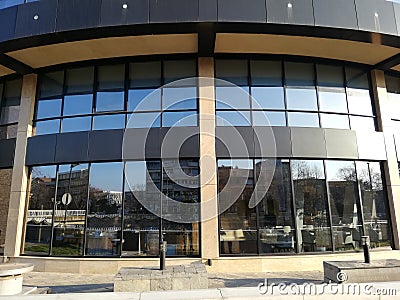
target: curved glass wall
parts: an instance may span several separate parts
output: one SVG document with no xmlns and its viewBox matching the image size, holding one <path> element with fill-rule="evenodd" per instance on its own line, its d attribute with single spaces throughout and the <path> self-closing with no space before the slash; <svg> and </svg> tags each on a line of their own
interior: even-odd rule
<svg viewBox="0 0 400 300">
<path fill-rule="evenodd" d="M 17 133 L 20 104 L 21 93 L 22 85 L 22 79 L 16 79 L 3 82 L 0 82 L 0 139 L 5 139 L 16 138 Z"/>
<path fill-rule="evenodd" d="M 70 69 L 42 74 L 39 79 L 39 87 L 35 118 L 35 129 L 36 135 L 95 130 L 122 129 L 127 126 L 133 128 L 185 126 L 197 126 L 197 84 L 193 81 L 192 83 L 176 84 L 172 86 L 163 86 L 179 79 L 197 77 L 196 60 L 167 60 L 165 61 L 135 62 L 127 64 L 94 66 Z M 175 104 L 175 99 L 181 100 Z"/>
<path fill-rule="evenodd" d="M 296 62 L 290 62 L 255 60 L 233 60 L 217 59 L 215 66 L 215 72 L 216 78 L 228 81 L 242 88 L 245 93 L 239 93 L 233 88 L 216 80 L 216 104 L 217 126 L 269 126 L 315 127 L 375 131 L 375 116 L 370 94 L 370 88 L 368 72 L 361 69 L 344 66 Z"/>
<path fill-rule="evenodd" d="M 278 253 L 294 253 L 361 250 L 361 236 L 370 235 L 372 249 L 377 249 L 391 246 L 391 235 L 388 211 L 388 203 L 383 185 L 380 162 L 318 160 L 258 159 L 254 160 L 244 159 L 218 159 L 218 189 L 234 201 L 233 205 L 219 215 L 220 237 L 220 255 L 248 255 Z M 224 198 L 219 195 L 219 208 L 224 207 Z M 256 207 L 250 206 L 252 195 L 256 197 Z M 276 166 L 274 172 L 267 166 Z M 258 189 L 254 191 L 257 183 Z"/>
<path fill-rule="evenodd" d="M 175 179 L 171 180 L 166 170 L 175 165 L 175 161 L 143 161 L 91 163 L 77 163 L 65 165 L 37 166 L 32 168 L 24 247 L 23 254 L 62 256 L 147 257 L 158 256 L 160 224 L 162 224 L 163 239 L 167 242 L 167 256 L 199 256 L 199 223 L 176 223 L 164 220 L 160 223 L 160 218 L 149 210 L 155 211 L 160 207 L 161 193 L 179 202 L 192 203 L 200 201 L 198 188 L 191 188 Z M 197 176 L 199 171 L 198 160 L 187 159 L 178 161 L 186 175 Z M 152 197 L 151 206 L 146 208 L 137 196 Z M 168 213 L 170 208 L 179 214 L 178 207 L 169 207 L 162 213 Z M 159 191 L 154 190 L 155 185 Z"/>
</svg>

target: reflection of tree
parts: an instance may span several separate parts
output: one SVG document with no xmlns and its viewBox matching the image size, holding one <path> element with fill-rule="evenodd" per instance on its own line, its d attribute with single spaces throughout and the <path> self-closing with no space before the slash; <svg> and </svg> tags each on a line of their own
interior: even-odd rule
<svg viewBox="0 0 400 300">
<path fill-rule="evenodd" d="M 321 168 L 317 165 L 308 163 L 307 161 L 293 161 L 292 163 L 293 175 L 294 179 L 312 179 L 321 178 L 323 177 L 323 173 Z"/>
<path fill-rule="evenodd" d="M 96 187 L 90 186 L 89 189 L 89 210 L 91 213 L 98 212 L 96 213 L 110 214 L 114 214 L 118 213 L 118 209 L 119 205 L 114 201 L 110 197 L 110 193 L 101 189 Z"/>
<path fill-rule="evenodd" d="M 33 210 L 42 209 L 49 209 L 52 207 L 52 203 L 51 199 L 54 199 L 55 189 L 55 179 L 53 178 L 46 177 L 46 175 L 42 173 L 39 169 L 35 168 L 32 171 L 31 194 L 29 202 L 29 209 Z"/>
</svg>

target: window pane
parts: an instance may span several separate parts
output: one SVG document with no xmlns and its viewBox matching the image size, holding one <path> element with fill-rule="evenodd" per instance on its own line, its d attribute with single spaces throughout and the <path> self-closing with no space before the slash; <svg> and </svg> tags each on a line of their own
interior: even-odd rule
<svg viewBox="0 0 400 300">
<path fill-rule="evenodd" d="M 136 113 L 129 115 L 128 114 L 128 119 L 127 128 L 144 128 L 157 127 L 161 127 L 161 113 L 157 112 L 158 113 Z"/>
<path fill-rule="evenodd" d="M 10 103 L 4 102 L 5 106 L 1 106 L 0 115 L 0 125 L 13 123 L 17 123 L 19 118 L 19 114 L 20 106 L 18 105 L 8 105 L 12 103 Z"/>
<path fill-rule="evenodd" d="M 315 86 L 314 73 L 314 65 L 312 64 L 305 63 L 285 62 L 285 80 L 286 86 L 303 87 L 311 87 Z"/>
<path fill-rule="evenodd" d="M 250 109 L 250 98 L 249 91 L 248 87 L 243 87 L 241 88 L 230 86 L 221 87 L 223 86 L 216 86 L 216 109 Z"/>
<path fill-rule="evenodd" d="M 191 111 L 185 112 L 187 111 L 183 112 L 167 112 L 163 113 L 163 127 L 184 126 L 197 126 L 197 112 Z"/>
<path fill-rule="evenodd" d="M 320 88 L 321 87 L 344 88 L 344 78 L 343 67 L 334 66 L 330 65 L 324 65 L 318 64 L 316 65 L 317 77 L 317 84 Z"/>
<path fill-rule="evenodd" d="M 196 68 L 196 60 L 173 60 L 171 61 L 164 61 L 164 84 L 168 84 L 169 83 L 180 79 L 187 78 L 196 77 L 197 75 Z"/>
<path fill-rule="evenodd" d="M 159 161 L 134 161 L 126 163 L 125 172 L 126 179 L 125 184 L 124 217 L 124 228 L 123 235 L 124 241 L 122 251 L 122 256 L 159 256 L 159 220 L 158 216 L 149 211 L 148 208 L 154 211 L 160 211 L 160 194 L 159 189 L 161 185 L 161 165 Z M 143 206 L 142 203 L 148 204 L 148 207 Z"/>
<path fill-rule="evenodd" d="M 121 219 L 123 194 L 122 195 L 123 173 L 123 162 L 115 162 L 113 163 L 91 163 L 89 185 L 90 183 L 87 221 L 86 240 L 86 255 L 91 256 L 114 256 L 119 255 L 120 251 L 121 238 L 121 227 L 122 217 Z"/>
<path fill-rule="evenodd" d="M 128 111 L 136 111 L 157 110 L 161 110 L 161 89 L 136 89 L 134 90 L 129 90 L 128 95 Z"/>
<path fill-rule="evenodd" d="M 346 67 L 346 75 L 347 93 L 349 112 L 353 114 L 369 115 L 373 115 L 372 105 L 371 101 L 371 97 L 369 91 L 369 83 L 368 79 L 367 72 L 359 69 L 351 68 Z"/>
<path fill-rule="evenodd" d="M 296 217 L 298 242 L 298 252 L 332 251 L 331 232 L 328 211 L 328 204 L 325 181 L 323 162 L 320 160 L 291 160 L 292 167 L 296 213 Z"/>
<path fill-rule="evenodd" d="M 340 251 L 353 250 L 361 246 L 360 236 L 362 231 L 361 220 L 360 206 L 355 167 L 354 162 L 338 161 L 326 161 L 326 169 L 328 184 L 328 188 L 330 196 L 330 207 L 333 229 L 335 249 Z"/>
<path fill-rule="evenodd" d="M 286 126 L 286 119 L 285 112 L 279 112 L 259 111 L 254 111 L 252 112 L 253 116 L 253 125 L 256 126 Z"/>
<path fill-rule="evenodd" d="M 324 114 L 320 114 L 321 120 L 321 127 L 324 128 L 330 128 L 345 129 L 349 129 L 349 120 L 347 115 Z"/>
<path fill-rule="evenodd" d="M 91 129 L 91 117 L 78 117 L 76 118 L 67 118 L 63 119 L 62 124 L 62 128 L 61 132 L 71 132 L 86 131 L 90 131 Z"/>
<path fill-rule="evenodd" d="M 282 76 L 282 66 L 281 62 L 277 61 L 261 61 L 255 60 L 250 62 L 251 82 L 252 86 L 259 86 L 278 87 L 283 87 Z"/>
<path fill-rule="evenodd" d="M 117 114 L 119 115 L 109 115 L 95 116 L 93 120 L 93 130 L 117 129 L 121 129 L 125 128 L 125 115 Z"/>
<path fill-rule="evenodd" d="M 57 72 L 53 72 L 44 74 L 40 76 L 39 83 L 40 81 L 39 90 L 39 98 L 50 97 L 58 97 L 62 95 L 63 91 L 64 71 L 59 71 Z"/>
<path fill-rule="evenodd" d="M 86 95 L 81 95 L 65 96 L 64 99 L 64 108 L 63 115 L 66 116 L 84 114 L 91 114 L 92 112 L 92 106 L 93 96 L 92 94 L 88 94 Z"/>
<path fill-rule="evenodd" d="M 350 122 L 351 128 L 352 130 L 363 131 L 375 131 L 375 123 L 374 118 L 370 117 L 364 117 L 354 116 L 350 116 Z"/>
<path fill-rule="evenodd" d="M 102 66 L 98 67 L 98 90 L 113 89 L 123 89 L 124 87 L 125 73 L 125 65 L 108 65 L 106 66 Z"/>
<path fill-rule="evenodd" d="M 251 126 L 250 116 L 250 112 L 248 111 L 217 111 L 217 123 L 216 121 L 217 126 Z"/>
<path fill-rule="evenodd" d="M 31 255 L 48 255 L 50 251 L 50 245 L 52 225 L 54 203 L 56 183 L 56 166 L 32 167 L 31 188 L 29 195 L 29 201 L 26 222 L 26 227 L 24 249 L 24 254 Z"/>
<path fill-rule="evenodd" d="M 252 109 L 285 109 L 284 98 L 284 91 L 283 87 L 251 87 L 252 105 Z"/>
<path fill-rule="evenodd" d="M 94 67 L 88 67 L 86 68 L 70 69 L 66 71 L 66 94 L 75 93 L 93 92 L 94 72 Z"/>
<path fill-rule="evenodd" d="M 161 86 L 161 62 L 143 62 L 139 63 L 134 63 L 130 64 L 130 88 L 151 87 L 157 87 Z"/>
<path fill-rule="evenodd" d="M 255 168 L 257 185 L 261 186 L 258 192 L 262 192 L 263 197 L 258 205 L 258 215 L 260 247 L 260 253 L 285 252 L 295 252 L 295 230 L 292 212 L 292 197 L 290 181 L 290 173 L 289 160 L 264 160 L 256 162 Z M 275 165 L 275 170 L 272 169 Z"/>
<path fill-rule="evenodd" d="M 197 87 L 188 87 L 184 88 L 182 87 L 176 88 L 172 87 L 170 88 L 163 88 L 163 109 L 166 110 L 196 109 L 197 109 Z"/>
<path fill-rule="evenodd" d="M 356 163 L 358 183 L 361 191 L 361 195 L 362 199 L 364 224 L 366 233 L 370 238 L 371 248 L 386 247 L 391 247 L 391 240 L 390 219 L 388 213 L 388 201 L 383 186 L 383 181 L 381 171 L 381 167 L 379 162 L 365 162 L 357 161 Z"/>
<path fill-rule="evenodd" d="M 3 99 L 1 105 L 4 106 L 19 106 L 20 104 L 21 93 L 22 87 L 22 80 L 20 79 L 15 79 L 17 80 L 7 81 L 5 82 Z"/>
<path fill-rule="evenodd" d="M 347 113 L 347 105 L 345 89 L 337 88 L 318 87 L 318 91 L 319 103 L 320 107 L 320 111 L 332 112 L 336 112 Z"/>
<path fill-rule="evenodd" d="M 388 93 L 388 98 L 390 103 L 391 111 L 391 118 L 400 120 L 400 94 L 394 93 Z"/>
<path fill-rule="evenodd" d="M 96 111 L 107 111 L 120 110 L 124 110 L 124 92 L 99 92 L 97 93 L 96 104 Z"/>
<path fill-rule="evenodd" d="M 51 134 L 59 133 L 60 129 L 60 120 L 58 119 L 56 120 L 52 120 L 36 122 L 36 135 L 40 135 Z"/>
<path fill-rule="evenodd" d="M 57 117 L 61 116 L 62 99 L 52 99 L 50 100 L 42 100 L 38 101 L 37 115 L 36 118 L 39 119 L 44 118 Z"/>
<path fill-rule="evenodd" d="M 216 78 L 228 81 L 239 86 L 248 86 L 248 60 L 216 60 L 215 65 L 216 63 Z"/>
<path fill-rule="evenodd" d="M 289 112 L 288 115 L 288 126 L 301 127 L 319 127 L 318 113 L 303 113 Z"/>
<path fill-rule="evenodd" d="M 58 170 L 57 193 L 55 213 L 58 218 L 54 218 L 53 249 L 52 255 L 56 256 L 77 256 L 83 254 L 83 236 L 85 225 L 85 217 L 88 193 L 88 164 L 71 164 L 69 165 L 60 165 Z M 71 194 L 70 201 L 63 202 L 63 196 L 66 201 L 67 197 L 63 195 L 67 194 Z"/>
<path fill-rule="evenodd" d="M 219 193 L 218 202 L 219 210 L 222 212 L 219 217 L 220 231 L 220 253 L 229 255 L 236 254 L 257 254 L 257 221 L 255 208 L 249 208 L 249 201 L 254 188 L 253 171 L 253 160 L 218 160 L 218 187 Z"/>
<path fill-rule="evenodd" d="M 15 138 L 17 137 L 18 125 L 19 124 L 15 124 L 13 125 L 1 126 L 0 129 L 0 140 L 3 139 L 10 139 Z"/>
<path fill-rule="evenodd" d="M 311 110 L 315 111 L 318 109 L 317 104 L 316 90 L 313 88 L 309 89 L 301 88 L 286 88 L 287 106 L 288 110 Z"/>
</svg>

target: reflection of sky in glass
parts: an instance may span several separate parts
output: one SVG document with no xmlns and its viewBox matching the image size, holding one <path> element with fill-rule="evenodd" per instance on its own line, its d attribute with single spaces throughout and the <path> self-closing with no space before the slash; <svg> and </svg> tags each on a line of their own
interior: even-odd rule
<svg viewBox="0 0 400 300">
<path fill-rule="evenodd" d="M 43 118 L 58 117 L 61 115 L 61 106 L 62 104 L 61 99 L 54 99 L 52 100 L 42 100 L 38 102 L 37 119 Z"/>
<path fill-rule="evenodd" d="M 400 119 L 400 94 L 394 93 L 388 93 L 388 97 L 390 102 L 391 110 L 391 117 L 394 119 Z"/>
<path fill-rule="evenodd" d="M 123 110 L 124 108 L 124 92 L 99 92 L 97 93 L 96 106 L 96 111 L 104 111 Z"/>
<path fill-rule="evenodd" d="M 249 126 L 251 125 L 250 118 L 250 112 L 248 111 L 217 111 L 217 123 L 216 121 L 217 126 Z"/>
<path fill-rule="evenodd" d="M 285 109 L 284 100 L 284 91 L 283 87 L 251 87 L 251 93 L 253 98 L 255 98 L 251 100 L 253 101 L 252 108 L 255 109 L 259 108 L 270 109 Z"/>
<path fill-rule="evenodd" d="M 285 113 L 283 112 L 278 112 L 258 111 L 253 111 L 253 125 L 256 126 L 286 126 L 286 120 Z"/>
<path fill-rule="evenodd" d="M 85 95 L 81 95 L 65 96 L 64 99 L 64 110 L 63 112 L 64 116 L 73 115 L 83 114 L 87 114 L 92 113 L 92 94 L 89 94 Z"/>
<path fill-rule="evenodd" d="M 369 92 L 369 90 L 357 89 L 348 88 L 347 90 L 348 102 L 349 112 L 353 114 L 368 115 L 373 115 L 372 108 L 371 100 Z"/>
<path fill-rule="evenodd" d="M 370 117 L 364 117 L 354 116 L 350 116 L 350 122 L 351 128 L 352 130 L 363 131 L 375 131 L 375 128 L 374 119 Z"/>
<path fill-rule="evenodd" d="M 321 127 L 324 128 L 330 128 L 345 129 L 349 129 L 349 120 L 347 115 L 324 114 L 320 114 L 321 120 Z"/>
<path fill-rule="evenodd" d="M 288 124 L 289 126 L 300 127 L 319 127 L 319 125 L 318 114 L 314 113 L 301 113 L 291 112 L 293 113 L 288 113 Z"/>
<path fill-rule="evenodd" d="M 180 88 L 174 87 L 169 88 L 163 88 L 163 109 L 197 109 L 197 103 L 196 99 L 197 93 L 197 87 L 185 87 L 187 88 L 179 87 Z"/>
<path fill-rule="evenodd" d="M 45 121 L 37 122 L 36 125 L 36 135 L 40 135 L 51 134 L 59 133 L 59 130 L 60 120 L 48 120 L 50 121 Z"/>
<path fill-rule="evenodd" d="M 249 87 L 241 87 L 241 88 L 229 86 L 227 87 L 216 87 L 216 108 L 225 109 L 223 108 L 233 109 L 231 108 L 244 109 L 250 109 L 250 104 Z"/>
<path fill-rule="evenodd" d="M 234 159 L 230 160 L 229 159 L 225 160 L 218 160 L 218 167 L 223 167 L 221 166 L 230 167 L 241 169 L 248 169 L 252 170 L 253 168 L 253 160 L 241 159 Z"/>
<path fill-rule="evenodd" d="M 323 88 L 318 91 L 320 111 L 335 112 L 347 113 L 347 108 L 346 95 L 344 89 L 339 90 L 337 89 L 333 89 Z"/>
<path fill-rule="evenodd" d="M 327 179 L 330 181 L 342 181 L 355 180 L 355 169 L 354 162 L 342 161 L 326 161 L 326 169 Z"/>
<path fill-rule="evenodd" d="M 161 92 L 158 88 L 157 90 L 153 89 L 138 89 L 134 90 L 129 90 L 128 95 L 128 111 L 133 111 L 160 110 L 161 108 Z M 141 100 L 145 99 L 145 101 Z"/>
<path fill-rule="evenodd" d="M 157 127 L 161 127 L 161 122 L 160 113 L 156 112 L 158 113 L 135 113 L 128 116 L 128 121 L 127 128 L 144 128 Z"/>
<path fill-rule="evenodd" d="M 79 117 L 77 118 L 67 118 L 62 121 L 62 132 L 68 132 L 85 131 L 89 131 L 91 128 L 91 117 Z"/>
<path fill-rule="evenodd" d="M 56 172 L 56 166 L 41 166 L 39 167 L 34 167 L 32 170 L 32 174 L 33 178 L 44 178 L 42 177 L 51 178 L 55 178 Z"/>
<path fill-rule="evenodd" d="M 163 127 L 182 126 L 197 126 L 197 113 L 193 111 L 189 111 L 191 112 L 165 112 L 163 115 Z"/>
<path fill-rule="evenodd" d="M 324 179 L 324 171 L 323 164 L 322 160 L 291 160 L 291 163 L 293 175 L 293 179 L 304 179 L 309 178 L 320 179 Z"/>
<path fill-rule="evenodd" d="M 125 115 L 105 115 L 103 116 L 95 116 L 94 119 L 93 129 L 95 130 L 114 129 L 123 129 L 125 126 Z"/>
<path fill-rule="evenodd" d="M 98 188 L 103 191 L 111 191 L 122 192 L 123 170 L 123 162 L 115 162 L 113 163 L 92 163 L 90 171 L 90 187 Z"/>
<path fill-rule="evenodd" d="M 316 90 L 314 89 L 289 88 L 288 88 L 286 90 L 287 101 L 287 105 L 288 109 L 295 110 L 317 110 L 317 105 Z"/>
</svg>

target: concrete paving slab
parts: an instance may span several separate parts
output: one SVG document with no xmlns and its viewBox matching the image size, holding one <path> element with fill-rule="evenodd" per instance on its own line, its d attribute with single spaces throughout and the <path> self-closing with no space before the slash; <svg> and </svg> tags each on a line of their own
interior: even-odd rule
<svg viewBox="0 0 400 300">
<path fill-rule="evenodd" d="M 141 293 L 140 300 L 184 300 L 206 300 L 223 299 L 219 290 L 217 289 L 206 289 L 202 290 L 180 291 L 173 291 L 153 292 L 149 292 Z"/>
</svg>

